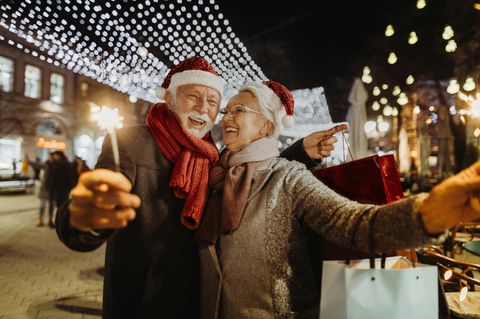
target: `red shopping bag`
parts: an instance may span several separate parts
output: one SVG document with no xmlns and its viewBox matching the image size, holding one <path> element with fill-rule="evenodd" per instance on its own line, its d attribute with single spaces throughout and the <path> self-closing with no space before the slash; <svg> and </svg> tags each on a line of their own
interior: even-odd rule
<svg viewBox="0 0 480 319">
<path fill-rule="evenodd" d="M 352 161 L 326 168 L 319 169 L 313 172 L 315 176 L 330 188 L 334 190 L 338 193 L 350 199 L 363 203 L 375 204 L 382 205 L 403 198 L 403 192 L 399 175 L 396 165 L 394 154 L 380 156 L 375 155 Z"/>
</svg>

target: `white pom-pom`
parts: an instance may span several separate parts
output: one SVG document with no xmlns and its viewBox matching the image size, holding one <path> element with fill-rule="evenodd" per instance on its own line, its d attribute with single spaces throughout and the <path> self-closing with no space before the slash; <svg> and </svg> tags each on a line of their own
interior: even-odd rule
<svg viewBox="0 0 480 319">
<path fill-rule="evenodd" d="M 294 117 L 290 115 L 287 115 L 282 118 L 282 123 L 284 127 L 289 128 L 293 127 L 295 123 L 294 118 Z"/>
</svg>

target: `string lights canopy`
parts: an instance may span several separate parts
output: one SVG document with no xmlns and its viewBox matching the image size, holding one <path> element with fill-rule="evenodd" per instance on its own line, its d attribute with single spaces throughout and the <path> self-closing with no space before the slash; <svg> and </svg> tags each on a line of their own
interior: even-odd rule
<svg viewBox="0 0 480 319">
<path fill-rule="evenodd" d="M 141 2 L 76 0 L 55 1 L 49 0 L 12 1 L 1 5 L 0 27 L 26 41 L 29 45 L 24 45 L 18 41 L 1 39 L 29 54 L 55 65 L 67 68 L 76 73 L 85 75 L 121 91 L 151 102 L 156 102 L 155 91 L 169 70 L 164 61 L 176 64 L 185 58 L 195 55 L 204 56 L 227 82 L 227 94 L 249 81 L 267 80 L 266 76 L 248 53 L 246 48 L 234 32 L 215 1 L 174 1 L 146 0 Z"/>
<path fill-rule="evenodd" d="M 170 69 L 164 61 L 174 65 L 190 56 L 197 55 L 205 57 L 226 81 L 225 98 L 229 98 L 236 93 L 236 89 L 250 81 L 264 81 L 268 79 L 249 54 L 245 46 L 233 31 L 229 21 L 223 14 L 214 0 L 183 1 L 147 0 L 139 2 L 131 1 L 116 1 L 72 0 L 57 1 L 47 0 L 23 0 L 0 4 L 0 27 L 23 40 L 15 42 L 12 37 L 7 39 L 0 35 L 0 40 L 18 48 L 31 55 L 59 67 L 67 68 L 78 74 L 82 74 L 130 95 L 129 100 L 135 104 L 138 98 L 154 103 L 158 101 L 155 92 Z M 314 88 L 293 91 L 297 107 L 295 113 L 299 123 L 315 118 L 321 113 L 322 121 L 331 120 L 326 104 L 323 88 Z"/>
</svg>

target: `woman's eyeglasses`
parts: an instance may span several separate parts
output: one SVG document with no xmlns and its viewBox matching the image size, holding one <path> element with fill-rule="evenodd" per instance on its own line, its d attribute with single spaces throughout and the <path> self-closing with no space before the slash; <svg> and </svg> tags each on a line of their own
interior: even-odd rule
<svg viewBox="0 0 480 319">
<path fill-rule="evenodd" d="M 220 112 L 223 116 L 232 115 L 232 117 L 237 117 L 242 115 L 246 112 L 256 113 L 262 115 L 264 115 L 262 113 L 258 111 L 243 105 L 237 105 L 230 108 L 225 108 L 221 110 L 220 111 Z"/>
</svg>

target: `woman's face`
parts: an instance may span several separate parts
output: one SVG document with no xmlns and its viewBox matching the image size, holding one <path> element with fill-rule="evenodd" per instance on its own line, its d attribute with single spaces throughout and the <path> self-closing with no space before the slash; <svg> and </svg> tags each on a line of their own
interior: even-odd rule
<svg viewBox="0 0 480 319">
<path fill-rule="evenodd" d="M 228 150 L 233 151 L 240 151 L 252 142 L 268 135 L 273 129 L 273 124 L 262 115 L 255 112 L 260 112 L 260 107 L 256 98 L 251 92 L 243 91 L 231 98 L 224 110 L 231 111 L 224 115 L 221 122 L 221 126 L 223 130 L 223 141 Z M 238 110 L 244 110 L 244 112 L 238 112 Z"/>
</svg>

